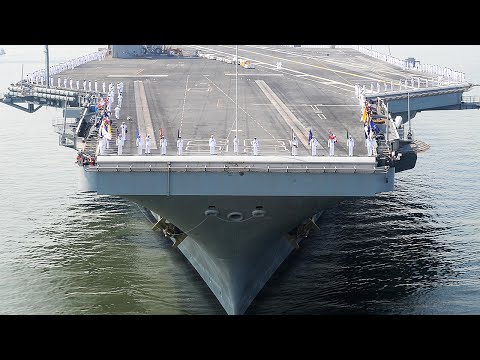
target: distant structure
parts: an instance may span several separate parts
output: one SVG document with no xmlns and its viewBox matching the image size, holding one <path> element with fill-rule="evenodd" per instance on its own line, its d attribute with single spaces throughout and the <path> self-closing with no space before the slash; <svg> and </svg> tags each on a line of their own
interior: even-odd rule
<svg viewBox="0 0 480 360">
<path fill-rule="evenodd" d="M 112 58 L 136 58 L 148 56 L 147 57 L 155 56 L 164 55 L 166 46 L 164 45 L 111 45 Z"/>
</svg>

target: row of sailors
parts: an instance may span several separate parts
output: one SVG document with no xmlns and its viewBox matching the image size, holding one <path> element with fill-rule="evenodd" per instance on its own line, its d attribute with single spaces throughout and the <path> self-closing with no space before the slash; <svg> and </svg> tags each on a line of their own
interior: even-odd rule
<svg viewBox="0 0 480 360">
<path fill-rule="evenodd" d="M 145 155 L 151 154 L 151 138 L 149 134 L 144 138 L 137 136 L 136 143 L 138 155 L 146 154 Z M 334 151 L 337 140 L 336 136 L 329 129 L 329 134 L 327 142 L 330 156 L 334 156 Z M 375 141 L 371 135 L 364 141 L 367 148 L 368 156 L 373 156 Z M 116 145 L 118 146 L 118 155 L 122 155 L 123 147 L 125 139 L 125 136 L 122 130 L 122 133 L 117 135 Z M 294 135 L 290 142 L 291 146 L 291 156 L 298 156 L 298 139 Z M 347 140 L 348 156 L 353 156 L 353 152 L 355 144 L 354 138 L 350 135 Z M 217 142 L 212 134 L 209 143 L 210 155 L 215 155 L 217 154 L 216 150 Z M 320 143 L 314 136 L 310 142 L 312 156 L 317 156 L 317 148 Z M 166 155 L 167 151 L 167 139 L 162 135 L 160 141 L 160 145 L 161 155 Z M 177 150 L 177 155 L 183 155 L 184 142 L 180 135 L 176 142 Z M 258 155 L 259 149 L 259 144 L 258 140 L 255 136 L 251 143 L 254 156 Z M 238 139 L 235 135 L 233 142 L 234 148 L 234 154 L 238 155 Z"/>
<path fill-rule="evenodd" d="M 436 65 L 425 64 L 421 64 L 416 61 L 415 66 L 408 62 L 408 66 L 404 69 L 414 70 L 414 71 L 426 73 L 441 76 L 449 80 L 457 82 L 466 82 L 465 75 L 463 72 L 456 71 L 452 69 L 445 67 L 440 67 Z"/>
<path fill-rule="evenodd" d="M 122 104 L 123 95 L 123 82 L 120 82 L 116 85 L 118 97 L 117 103 L 117 107 L 121 108 Z M 109 105 L 114 103 L 115 91 L 115 87 L 111 82 L 109 85 L 108 98 Z"/>
<path fill-rule="evenodd" d="M 55 65 L 49 66 L 49 75 L 55 75 L 64 71 L 73 69 L 81 65 L 91 61 L 98 60 L 103 61 L 107 53 L 107 49 L 105 49 L 86 55 Z M 28 74 L 26 76 L 27 81 L 33 83 L 35 78 L 41 78 L 46 79 L 46 73 L 45 69 L 41 69 Z"/>
<path fill-rule="evenodd" d="M 406 60 L 401 60 L 390 55 L 384 54 L 374 50 L 363 47 L 360 46 L 358 49 L 360 52 L 369 56 L 386 62 L 400 67 L 404 67 L 406 63 Z"/>
<path fill-rule="evenodd" d="M 457 71 L 449 68 L 431 64 L 423 64 L 417 61 L 412 62 L 405 60 L 401 60 L 390 55 L 388 55 L 363 47 L 359 47 L 359 51 L 367 55 L 386 62 L 396 66 L 400 67 L 404 70 L 412 70 L 425 73 L 437 75 L 441 76 L 453 81 L 460 82 L 465 82 L 465 73 Z"/>
<path fill-rule="evenodd" d="M 137 137 L 136 144 L 138 151 L 138 155 L 142 155 L 144 150 L 145 150 L 144 154 L 147 155 L 151 154 L 151 139 L 148 133 L 145 138 Z M 118 156 L 123 154 L 123 148 L 126 137 L 126 132 L 117 133 L 116 143 Z M 109 149 L 109 140 L 104 136 L 100 136 L 98 146 L 100 155 L 104 155 L 106 150 Z M 370 135 L 365 142 L 367 149 L 368 156 L 373 156 L 376 142 Z M 328 140 L 329 155 L 334 156 L 335 143 L 337 142 L 336 137 L 333 133 L 330 133 Z M 316 157 L 319 143 L 317 139 L 313 137 L 310 142 L 311 148 L 311 155 Z M 353 151 L 355 144 L 353 137 L 350 135 L 347 141 L 348 156 L 353 156 Z M 291 139 L 292 147 L 292 156 L 297 156 L 298 141 L 295 136 Z M 161 155 L 166 155 L 167 141 L 163 135 L 160 141 Z M 183 155 L 183 140 L 180 136 L 177 140 L 177 155 Z M 215 151 L 216 142 L 214 138 L 209 139 L 210 155 L 216 155 L 216 149 Z M 254 155 L 258 155 L 258 141 L 255 137 L 252 143 Z M 238 141 L 235 136 L 234 145 L 234 153 L 238 154 Z M 121 126 L 125 125 L 125 132 L 126 130 L 126 126 L 124 122 Z"/>
<path fill-rule="evenodd" d="M 82 89 L 85 91 L 93 92 L 99 93 L 99 85 L 97 80 L 94 80 L 93 85 L 91 80 L 88 81 L 84 79 Z M 29 83 L 39 85 L 44 85 L 45 79 L 42 77 L 28 78 L 27 80 Z M 63 88 L 68 89 L 74 89 L 73 79 L 63 78 Z M 122 81 L 116 84 L 118 96 L 122 94 L 124 85 Z M 57 87 L 62 88 L 62 82 L 60 76 L 57 79 Z M 106 93 L 106 83 L 104 80 L 102 83 L 102 93 Z M 115 86 L 111 83 L 107 86 L 109 86 L 109 93 L 113 91 L 114 93 Z M 76 84 L 76 90 L 80 90 L 80 80 L 75 80 Z M 50 86 L 53 87 L 54 85 L 54 80 L 53 75 L 50 79 Z"/>
<path fill-rule="evenodd" d="M 374 151 L 376 147 L 376 141 L 373 136 L 372 131 L 369 136 L 366 137 L 365 141 L 365 145 L 367 149 L 367 156 L 374 156 Z M 335 134 L 329 130 L 329 134 L 327 142 L 327 146 L 329 149 L 329 155 L 334 156 L 335 143 L 337 143 L 337 139 Z M 352 136 L 350 135 L 347 140 L 348 156 L 353 156 L 353 151 L 355 146 L 355 142 Z M 319 143 L 317 139 L 313 137 L 310 142 L 312 155 L 313 156 L 317 155 L 316 148 Z"/>
</svg>

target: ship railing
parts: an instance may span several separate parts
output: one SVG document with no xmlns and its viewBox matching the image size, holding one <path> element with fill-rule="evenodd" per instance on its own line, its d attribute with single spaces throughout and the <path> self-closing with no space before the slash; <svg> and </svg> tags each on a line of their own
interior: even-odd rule
<svg viewBox="0 0 480 360">
<path fill-rule="evenodd" d="M 363 104 L 365 98 L 383 97 L 387 96 L 392 99 L 405 97 L 408 93 L 412 97 L 430 96 L 434 91 L 436 94 L 455 93 L 461 91 L 468 91 L 472 84 L 465 83 L 461 84 L 448 82 L 436 82 L 425 79 L 418 78 L 409 82 L 407 80 L 398 82 L 382 83 L 383 85 L 379 83 L 371 83 L 370 87 L 363 85 L 362 88 L 359 84 L 355 84 L 355 95 L 359 102 L 359 104 Z"/>
<path fill-rule="evenodd" d="M 366 55 L 406 70 L 429 74 L 435 75 L 440 79 L 445 79 L 450 82 L 461 83 L 465 83 L 465 73 L 451 69 L 447 67 L 443 67 L 431 64 L 424 64 L 413 59 L 408 59 L 402 60 L 392 56 L 358 45 L 353 48 Z"/>
<path fill-rule="evenodd" d="M 463 95 L 462 98 L 462 102 L 465 103 L 479 103 L 480 101 L 480 97 L 476 96 L 470 96 Z"/>
<path fill-rule="evenodd" d="M 103 60 L 108 50 L 104 49 L 99 49 L 99 50 L 86 55 L 80 56 L 69 61 L 66 61 L 59 64 L 50 64 L 49 69 L 49 75 L 52 77 L 57 74 L 59 74 L 66 70 L 74 69 L 76 67 L 87 62 L 92 61 L 99 60 L 99 61 Z M 30 79 L 33 81 L 36 77 L 38 80 L 42 77 L 45 78 L 46 74 L 45 68 L 34 71 L 26 75 L 26 79 Z"/>
<path fill-rule="evenodd" d="M 366 55 L 398 67 L 404 70 L 412 71 L 420 73 L 432 75 L 431 83 L 436 81 L 439 85 L 444 82 L 453 83 L 465 83 L 465 73 L 451 69 L 451 68 L 430 64 L 425 64 L 413 59 L 400 59 L 390 55 L 359 45 L 285 45 L 291 47 L 314 48 L 327 48 L 331 49 L 338 48 L 352 48 Z"/>
<path fill-rule="evenodd" d="M 118 166 L 120 165 L 96 165 L 87 167 L 86 171 L 117 172 L 228 172 L 232 173 L 247 172 L 272 173 L 371 173 L 384 173 L 388 172 L 388 167 L 378 167 L 373 165 L 345 166 L 329 164 L 322 165 L 288 166 L 274 167 L 268 165 L 256 166 L 247 165 L 243 166 L 216 166 L 204 164 L 205 165 L 191 165 L 179 166 L 148 164 L 133 164 Z"/>
<path fill-rule="evenodd" d="M 52 120 L 52 125 L 54 129 L 55 132 L 59 134 L 63 133 L 65 131 L 69 131 L 73 134 L 75 128 L 76 128 L 77 124 L 77 120 L 72 118 L 67 118 L 65 119 L 61 117 L 57 117 Z"/>
<path fill-rule="evenodd" d="M 391 116 L 391 114 L 388 110 L 388 106 L 383 99 L 379 98 L 378 107 L 381 111 L 386 117 L 385 128 L 385 138 L 380 142 L 384 142 L 384 144 L 379 144 L 382 149 L 384 146 L 388 153 L 384 154 L 378 154 L 381 158 L 386 157 L 390 157 L 393 151 L 398 150 L 399 146 L 400 136 L 397 130 L 396 125 Z"/>
</svg>

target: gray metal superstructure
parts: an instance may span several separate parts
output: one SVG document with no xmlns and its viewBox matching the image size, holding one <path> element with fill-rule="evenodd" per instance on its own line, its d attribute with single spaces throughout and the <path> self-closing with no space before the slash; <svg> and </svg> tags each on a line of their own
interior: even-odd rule
<svg viewBox="0 0 480 360">
<path fill-rule="evenodd" d="M 475 108 L 479 105 L 474 101 L 464 102 L 462 94 L 473 86 L 457 75 L 446 79 L 422 76 L 417 69 L 407 69 L 371 57 L 351 48 L 329 48 L 310 49 L 275 46 L 239 46 L 238 77 L 233 60 L 237 47 L 228 45 L 208 46 L 172 46 L 183 51 L 154 58 L 119 56 L 107 57 L 99 68 L 95 61 L 64 72 L 69 78 L 80 79 L 87 77 L 110 83 L 124 82 L 123 103 L 119 120 L 113 120 L 115 129 L 125 120 L 129 130 L 122 156 L 117 156 L 113 145 L 106 155 L 97 154 L 97 133 L 92 121 L 96 110 L 90 110 L 95 98 L 105 94 L 63 89 L 44 89 L 40 86 L 12 85 L 2 102 L 15 106 L 22 101 L 29 104 L 25 111 L 35 112 L 37 106 L 46 105 L 66 108 L 65 118 L 74 117 L 70 138 L 62 131 L 63 145 L 68 137 L 71 147 L 93 156 L 94 164 L 79 166 L 84 190 L 125 197 L 149 209 L 158 220 L 153 229 L 161 229 L 197 270 L 228 314 L 242 314 L 280 264 L 308 233 L 316 228 L 315 222 L 325 209 L 346 198 L 370 196 L 394 190 L 395 173 L 415 167 L 418 145 L 403 133 L 403 124 L 421 110 Z M 378 124 L 384 137 L 378 137 L 375 156 L 367 156 L 361 106 L 364 99 L 377 105 L 386 120 Z M 152 155 L 137 155 L 136 134 L 152 136 Z M 338 136 L 334 156 L 329 156 L 327 146 L 328 129 Z M 316 156 L 311 155 L 309 131 L 320 141 Z M 292 134 L 299 139 L 298 157 L 290 155 Z M 160 155 L 160 133 L 168 139 L 167 156 Z M 142 48 L 112 45 L 112 52 L 118 54 Z M 355 139 L 354 156 L 348 156 L 347 133 Z M 176 155 L 176 141 L 179 133 L 184 140 L 183 155 Z M 236 133 L 240 139 L 239 154 L 233 154 L 233 138 Z M 211 134 L 216 138 L 215 155 L 211 155 L 208 143 Z M 252 140 L 259 139 L 259 156 L 253 156 Z M 396 116 L 402 116 L 402 122 L 394 123 Z M 73 114 L 66 114 L 71 105 Z"/>
</svg>

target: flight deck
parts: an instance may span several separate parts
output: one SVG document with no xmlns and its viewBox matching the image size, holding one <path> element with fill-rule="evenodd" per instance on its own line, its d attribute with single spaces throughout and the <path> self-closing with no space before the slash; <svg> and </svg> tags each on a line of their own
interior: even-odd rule
<svg viewBox="0 0 480 360">
<path fill-rule="evenodd" d="M 217 59 L 222 58 L 232 59 L 235 55 L 235 46 L 182 46 L 185 55 L 181 57 L 168 57 L 145 59 L 124 59 L 108 57 L 104 60 L 91 62 L 74 69 L 63 72 L 60 76 L 74 79 L 87 80 L 116 84 L 121 81 L 124 85 L 120 123 L 129 116 L 134 120 L 127 124 L 129 130 L 122 154 L 137 154 L 136 141 L 137 128 L 143 137 L 148 133 L 152 139 L 152 154 L 160 154 L 159 139 L 161 130 L 167 141 L 167 154 L 175 155 L 177 136 L 179 132 L 184 140 L 184 155 L 209 154 L 208 140 L 212 134 L 217 140 L 218 154 L 233 155 L 233 138 L 238 127 L 239 154 L 252 155 L 251 141 L 256 137 L 259 142 L 259 155 L 284 155 L 290 153 L 292 133 L 296 135 L 299 141 L 298 155 L 310 155 L 308 140 L 310 129 L 319 142 L 317 156 L 328 156 L 327 138 L 329 129 L 338 137 L 334 156 L 347 156 L 347 131 L 355 140 L 354 156 L 366 156 L 365 135 L 361 115 L 361 107 L 355 95 L 355 84 L 369 88 L 378 82 L 382 84 L 393 82 L 398 85 L 401 80 L 412 77 L 414 73 L 364 55 L 352 49 L 294 49 L 277 46 L 240 46 L 238 52 L 239 59 L 248 59 L 253 68 L 237 67 L 238 77 L 235 71 L 235 65 Z M 196 50 L 203 54 L 215 54 L 216 60 L 190 56 Z M 234 104 L 238 97 L 238 110 Z"/>
</svg>

